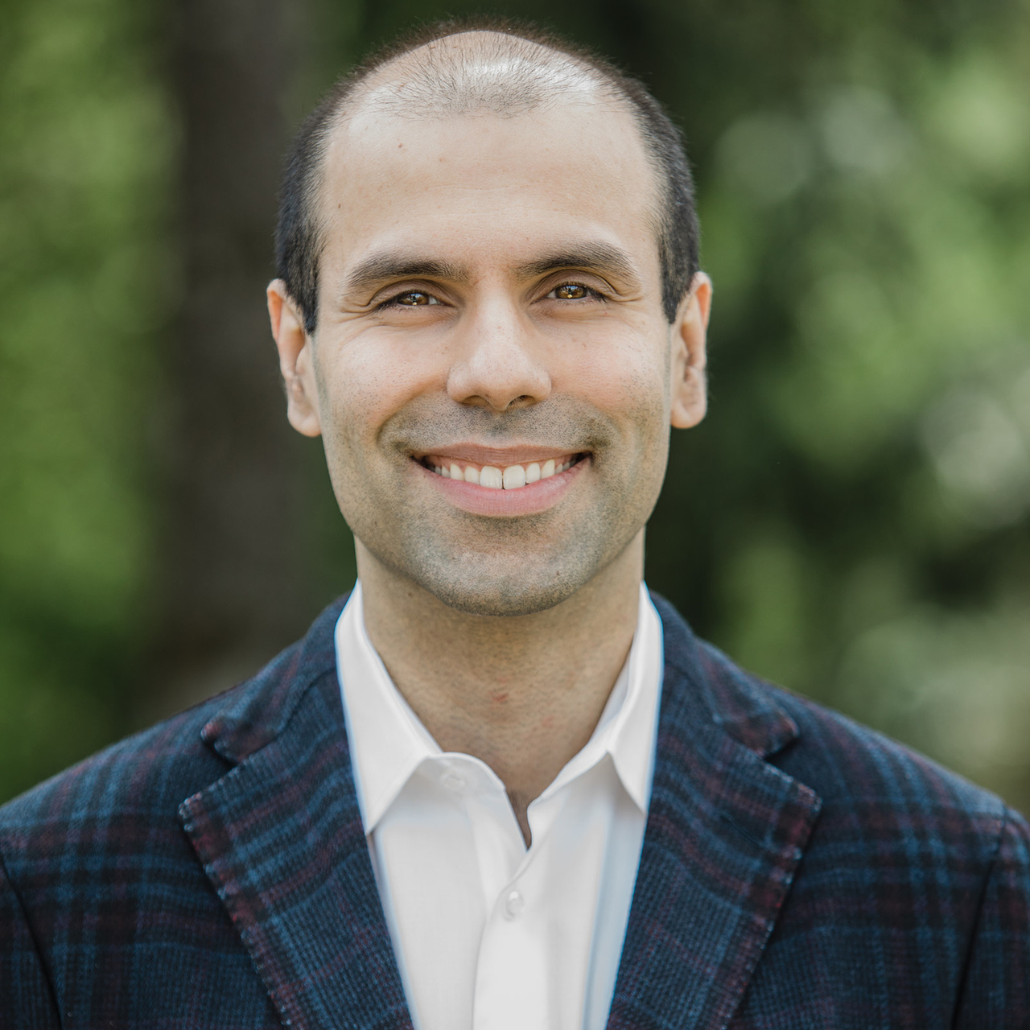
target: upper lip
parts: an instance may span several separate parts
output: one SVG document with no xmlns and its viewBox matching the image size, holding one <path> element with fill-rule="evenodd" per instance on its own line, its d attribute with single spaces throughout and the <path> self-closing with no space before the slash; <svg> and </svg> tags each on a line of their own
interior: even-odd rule
<svg viewBox="0 0 1030 1030">
<path fill-rule="evenodd" d="M 533 463 L 543 463 L 550 459 L 557 459 L 581 453 L 579 449 L 518 445 L 500 448 L 476 444 L 469 442 L 453 444 L 430 448 L 414 453 L 415 460 L 421 461 L 430 455 L 476 465 L 500 467 Z"/>
</svg>

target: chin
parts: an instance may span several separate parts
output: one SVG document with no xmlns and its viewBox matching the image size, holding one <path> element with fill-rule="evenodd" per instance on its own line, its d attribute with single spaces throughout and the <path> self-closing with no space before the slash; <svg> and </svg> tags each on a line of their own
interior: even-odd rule
<svg viewBox="0 0 1030 1030">
<path fill-rule="evenodd" d="M 495 617 L 528 616 L 552 609 L 565 601 L 577 591 L 579 584 L 550 581 L 538 584 L 527 582 L 523 577 L 512 582 L 492 580 L 481 585 L 465 583 L 431 583 L 425 582 L 420 584 L 445 605 L 465 614 Z"/>
<path fill-rule="evenodd" d="M 486 533 L 479 520 L 448 534 L 430 532 L 433 520 L 405 518 L 392 534 L 383 535 L 381 525 L 372 523 L 368 535 L 354 529 L 365 550 L 395 577 L 410 582 L 456 612 L 487 617 L 530 616 L 556 608 L 603 575 L 640 533 L 639 524 L 601 512 L 577 519 L 556 534 L 550 520 L 539 516 L 494 523 Z"/>
<path fill-rule="evenodd" d="M 605 564 L 604 556 L 580 551 L 558 562 L 537 557 L 537 561 L 526 561 L 524 556 L 501 558 L 468 552 L 463 556 L 435 555 L 423 551 L 416 563 L 386 561 L 393 569 L 451 609 L 465 614 L 495 617 L 528 616 L 552 609 L 566 601 L 592 579 Z"/>
</svg>

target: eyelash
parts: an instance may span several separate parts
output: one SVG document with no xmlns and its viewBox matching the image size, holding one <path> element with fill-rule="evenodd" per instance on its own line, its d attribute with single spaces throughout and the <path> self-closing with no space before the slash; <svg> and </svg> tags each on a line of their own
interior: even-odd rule
<svg viewBox="0 0 1030 1030">
<path fill-rule="evenodd" d="M 436 306 L 433 302 L 439 303 L 437 298 L 434 298 L 427 290 L 415 289 L 410 289 L 387 298 L 380 303 L 376 305 L 376 310 L 382 310 L 394 306 L 415 307 L 424 305 L 400 305 L 399 301 L 404 298 L 419 294 L 423 295 L 429 298 L 429 303 L 423 306 Z"/>
</svg>

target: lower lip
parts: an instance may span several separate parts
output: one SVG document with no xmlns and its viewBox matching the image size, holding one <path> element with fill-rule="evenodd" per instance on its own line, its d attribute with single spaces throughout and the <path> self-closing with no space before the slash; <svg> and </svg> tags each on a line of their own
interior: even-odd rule
<svg viewBox="0 0 1030 1030">
<path fill-rule="evenodd" d="M 513 490 L 495 489 L 442 476 L 414 461 L 417 470 L 429 479 L 432 486 L 439 490 L 452 504 L 472 514 L 499 517 L 509 517 L 542 512 L 553 506 L 564 495 L 590 458 L 584 457 L 566 471 Z"/>
</svg>

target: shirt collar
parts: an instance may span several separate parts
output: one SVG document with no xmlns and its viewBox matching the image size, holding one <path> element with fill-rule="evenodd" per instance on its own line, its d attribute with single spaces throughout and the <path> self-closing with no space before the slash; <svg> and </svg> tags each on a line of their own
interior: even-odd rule
<svg viewBox="0 0 1030 1030">
<path fill-rule="evenodd" d="M 637 624 L 629 655 L 592 736 L 580 754 L 586 757 L 595 746 L 611 756 L 623 787 L 640 810 L 646 814 L 649 802 L 654 759 L 658 711 L 663 670 L 663 640 L 661 619 L 643 582 L 640 587 Z M 566 765 L 567 770 L 578 760 L 578 754 Z"/>
<path fill-rule="evenodd" d="M 395 686 L 365 630 L 361 585 L 358 581 L 336 624 L 335 637 L 337 668 L 355 776 L 355 784 L 365 832 L 370 834 L 422 761 L 440 756 L 442 751 Z M 637 625 L 630 652 L 589 742 L 564 768 L 544 794 L 555 791 L 610 754 L 623 788 L 641 811 L 647 812 L 653 768 L 655 739 L 663 663 L 661 619 L 641 583 Z"/>
</svg>

